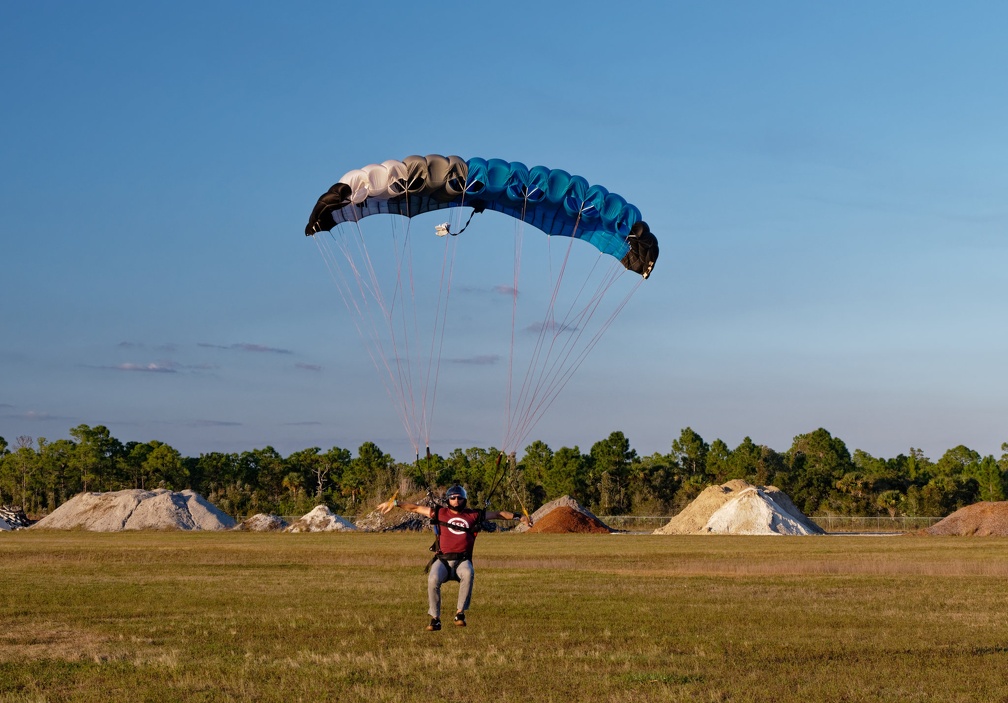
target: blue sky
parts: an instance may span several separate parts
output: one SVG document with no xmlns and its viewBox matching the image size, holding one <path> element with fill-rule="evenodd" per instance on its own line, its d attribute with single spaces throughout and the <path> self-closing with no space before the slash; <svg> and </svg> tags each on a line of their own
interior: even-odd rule
<svg viewBox="0 0 1008 703">
<path fill-rule="evenodd" d="M 528 439 L 587 448 L 620 429 L 640 453 L 666 452 L 684 426 L 734 447 L 746 436 L 783 451 L 795 435 L 824 427 L 854 448 L 887 457 L 917 446 L 933 458 L 959 443 L 996 456 L 1008 436 L 1008 329 L 1004 317 L 1008 211 L 1008 94 L 1001 74 L 1008 63 L 1008 7 L 1000 3 L 860 2 L 836 3 L 760 2 L 429 4 L 413 3 L 5 3 L 0 10 L 2 93 L 0 152 L 0 295 L 5 318 L 0 341 L 0 436 L 66 437 L 75 424 L 106 425 L 121 441 L 165 440 L 187 455 L 273 446 L 282 452 L 372 441 L 402 460 L 413 451 L 319 255 L 302 231 L 317 197 L 349 169 L 415 153 L 497 157 L 569 170 L 621 194 L 640 208 L 663 247 L 657 267 Z M 504 348 L 463 323 L 446 354 L 430 448 L 497 446 L 501 438 Z M 508 282 L 470 262 L 457 291 L 492 290 Z M 478 225 L 492 231 L 503 226 L 489 214 Z"/>
</svg>

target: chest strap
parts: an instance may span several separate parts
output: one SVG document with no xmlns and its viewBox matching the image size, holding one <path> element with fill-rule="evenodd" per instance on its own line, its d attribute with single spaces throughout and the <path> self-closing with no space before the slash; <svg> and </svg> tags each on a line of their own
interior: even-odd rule
<svg viewBox="0 0 1008 703">
<path fill-rule="evenodd" d="M 455 553 L 445 553 L 440 550 L 440 534 L 437 528 L 441 526 L 473 534 L 477 533 L 485 518 L 486 509 L 477 510 L 477 517 L 473 525 L 463 528 L 457 525 L 441 521 L 439 517 L 441 506 L 434 505 L 431 523 L 435 530 L 435 538 L 429 550 L 434 553 L 424 570 L 424 574 L 428 573 L 435 561 L 441 560 L 449 571 L 449 580 L 459 581 L 457 574 L 450 561 L 457 563 L 466 560 L 471 560 L 472 556 L 471 551 Z"/>
</svg>

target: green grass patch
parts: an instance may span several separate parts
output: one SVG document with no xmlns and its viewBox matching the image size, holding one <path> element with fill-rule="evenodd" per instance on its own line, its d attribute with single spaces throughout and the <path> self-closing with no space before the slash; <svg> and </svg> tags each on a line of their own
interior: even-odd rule
<svg viewBox="0 0 1008 703">
<path fill-rule="evenodd" d="M 476 545 L 476 586 L 467 629 L 446 626 L 440 633 L 425 632 L 427 534 L 53 533 L 23 531 L 0 535 L 4 583 L 0 598 L 0 701 L 367 701 L 438 700 L 457 693 L 468 699 L 543 701 L 1008 701 L 1004 680 L 1008 660 L 1008 539 L 911 537 L 687 537 L 636 535 L 482 535 Z M 454 603 L 456 584 L 445 585 L 446 609 Z"/>
</svg>

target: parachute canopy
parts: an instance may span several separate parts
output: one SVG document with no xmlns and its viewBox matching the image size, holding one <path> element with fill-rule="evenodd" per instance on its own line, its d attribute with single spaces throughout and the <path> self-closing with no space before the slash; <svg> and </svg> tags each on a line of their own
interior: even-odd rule
<svg viewBox="0 0 1008 703">
<path fill-rule="evenodd" d="M 658 257 L 658 243 L 638 209 L 620 196 L 566 171 L 539 166 L 529 168 L 521 163 L 495 159 L 472 158 L 467 161 L 457 156 L 408 156 L 401 161 L 391 160 L 350 171 L 320 197 L 313 210 L 304 234 L 309 236 L 332 229 L 340 223 L 357 221 L 374 214 L 396 214 L 409 217 L 449 207 L 471 207 L 476 212 L 494 210 L 523 221 L 548 234 L 572 237 L 586 241 L 602 252 L 619 259 L 626 268 L 648 278 Z"/>
</svg>

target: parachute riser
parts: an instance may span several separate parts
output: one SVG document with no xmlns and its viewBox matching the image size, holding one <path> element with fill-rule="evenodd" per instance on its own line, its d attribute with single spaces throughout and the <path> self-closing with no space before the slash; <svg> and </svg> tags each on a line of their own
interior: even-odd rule
<svg viewBox="0 0 1008 703">
<path fill-rule="evenodd" d="M 463 232 L 464 232 L 471 222 L 474 215 L 482 212 L 485 210 L 478 202 L 477 205 L 473 206 L 473 210 L 466 222 L 458 232 L 452 232 L 448 221 L 435 226 L 435 234 L 440 237 L 447 236 L 445 235 L 457 236 Z"/>
</svg>

